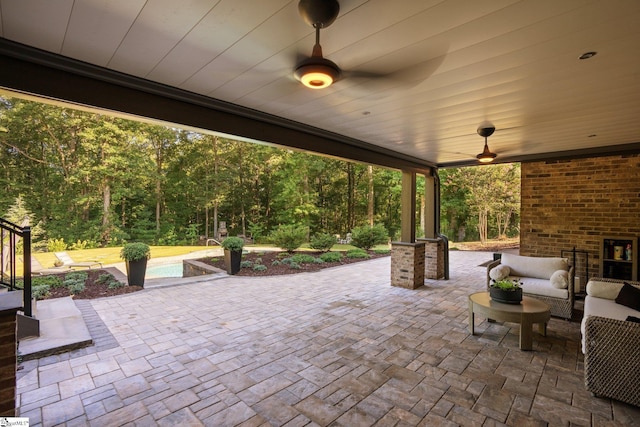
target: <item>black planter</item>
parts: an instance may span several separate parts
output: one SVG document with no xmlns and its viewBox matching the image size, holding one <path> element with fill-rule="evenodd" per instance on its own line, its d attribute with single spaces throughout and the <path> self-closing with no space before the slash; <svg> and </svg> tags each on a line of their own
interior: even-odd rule
<svg viewBox="0 0 640 427">
<path fill-rule="evenodd" d="M 233 275 L 237 274 L 241 268 L 242 255 L 242 251 L 231 251 L 224 249 L 224 256 L 225 266 L 228 274 Z"/>
<path fill-rule="evenodd" d="M 144 287 L 145 276 L 146 272 L 147 259 L 145 258 L 140 260 L 134 261 L 126 261 L 126 266 L 128 282 L 130 286 L 132 285 Z"/>
<path fill-rule="evenodd" d="M 489 291 L 491 299 L 497 302 L 509 304 L 520 304 L 522 300 L 522 287 L 515 290 L 504 290 L 499 288 L 491 287 L 490 286 Z"/>
</svg>

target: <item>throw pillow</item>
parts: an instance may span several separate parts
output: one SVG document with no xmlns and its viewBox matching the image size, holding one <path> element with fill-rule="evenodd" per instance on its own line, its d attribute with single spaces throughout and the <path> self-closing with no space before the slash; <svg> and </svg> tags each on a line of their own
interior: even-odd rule
<svg viewBox="0 0 640 427">
<path fill-rule="evenodd" d="M 556 288 L 561 289 L 567 289 L 569 284 L 568 271 L 562 270 L 557 270 L 551 275 L 550 280 L 551 285 Z"/>
<path fill-rule="evenodd" d="M 626 319 L 626 321 L 632 321 L 630 322 L 640 323 L 640 318 L 633 316 L 628 316 Z"/>
<path fill-rule="evenodd" d="M 625 282 L 623 286 L 615 300 L 616 303 L 626 306 L 635 310 L 640 311 L 640 289 L 637 288 Z"/>
<path fill-rule="evenodd" d="M 508 277 L 510 273 L 510 269 L 508 266 L 504 265 L 499 265 L 494 268 L 490 270 L 489 275 L 491 279 L 498 281 L 504 279 Z"/>
</svg>

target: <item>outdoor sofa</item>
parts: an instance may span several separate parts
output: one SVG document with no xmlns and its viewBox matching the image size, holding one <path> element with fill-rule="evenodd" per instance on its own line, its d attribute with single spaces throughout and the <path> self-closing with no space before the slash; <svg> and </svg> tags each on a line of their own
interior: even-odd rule
<svg viewBox="0 0 640 427">
<path fill-rule="evenodd" d="M 640 322 L 640 286 L 640 282 L 625 281 L 635 289 L 626 289 L 623 296 L 624 281 L 612 279 L 591 278 L 587 285 L 587 296 L 585 297 L 584 314 L 581 325 L 582 339 L 582 348 L 585 358 L 584 366 L 585 386 L 593 395 L 607 397 L 640 407 Z M 635 304 L 635 308 L 628 306 Z"/>
<path fill-rule="evenodd" d="M 567 258 L 557 257 L 540 257 L 524 256 L 507 253 L 503 253 L 499 259 L 487 264 L 487 290 L 490 286 L 492 281 L 504 279 L 519 281 L 523 290 L 523 295 L 536 298 L 546 303 L 550 306 L 551 315 L 564 318 L 569 320 L 572 318 L 575 294 L 574 285 L 574 271 Z"/>
</svg>

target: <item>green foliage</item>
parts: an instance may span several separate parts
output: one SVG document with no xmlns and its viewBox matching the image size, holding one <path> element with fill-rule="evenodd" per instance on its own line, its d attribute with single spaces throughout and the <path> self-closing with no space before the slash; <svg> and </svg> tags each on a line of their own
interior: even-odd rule
<svg viewBox="0 0 640 427">
<path fill-rule="evenodd" d="M 374 249 L 374 253 L 377 254 L 383 255 L 388 254 L 390 254 L 390 249 Z"/>
<path fill-rule="evenodd" d="M 127 286 L 127 284 L 116 280 L 113 280 L 108 283 L 108 289 L 116 289 L 121 288 Z"/>
<path fill-rule="evenodd" d="M 36 300 L 40 300 L 45 298 L 49 295 L 50 289 L 49 285 L 44 284 L 40 284 L 42 285 L 32 286 L 32 297 L 36 299 Z"/>
<path fill-rule="evenodd" d="M 127 243 L 122 249 L 120 255 L 121 258 L 127 261 L 137 261 L 150 258 L 150 247 L 146 244 L 141 242 Z"/>
<path fill-rule="evenodd" d="M 254 260 L 254 264 L 262 264 L 262 258 L 257 258 Z"/>
<path fill-rule="evenodd" d="M 70 250 L 80 250 L 98 247 L 98 243 L 94 241 L 82 240 L 77 240 L 76 242 L 71 244 L 69 247 Z"/>
<path fill-rule="evenodd" d="M 291 261 L 289 264 L 289 268 L 294 269 L 300 269 L 302 268 L 299 263 L 294 262 L 296 261 Z"/>
<path fill-rule="evenodd" d="M 352 230 L 352 245 L 365 250 L 369 250 L 376 245 L 386 243 L 388 242 L 388 232 L 382 224 L 377 224 L 372 227 L 368 226 L 363 226 L 357 227 Z"/>
<path fill-rule="evenodd" d="M 319 258 L 325 262 L 337 262 L 341 261 L 343 255 L 339 252 L 327 252 L 323 254 L 321 254 Z"/>
<path fill-rule="evenodd" d="M 243 260 L 241 263 L 241 268 L 251 268 L 253 266 L 253 262 L 249 260 Z"/>
<path fill-rule="evenodd" d="M 280 248 L 290 252 L 292 252 L 299 248 L 306 240 L 307 232 L 307 228 L 305 227 L 294 225 L 281 225 L 271 233 L 270 238 L 271 242 Z"/>
<path fill-rule="evenodd" d="M 317 257 L 313 259 L 313 263 L 316 264 L 323 264 L 325 261 L 318 257 Z"/>
<path fill-rule="evenodd" d="M 76 295 L 84 291 L 86 287 L 86 286 L 84 282 L 74 282 L 66 286 L 71 294 Z"/>
<path fill-rule="evenodd" d="M 296 254 L 291 257 L 291 261 L 295 262 L 299 264 L 309 263 L 313 263 L 315 258 L 311 255 L 305 254 Z"/>
<path fill-rule="evenodd" d="M 226 250 L 232 251 L 240 251 L 243 249 L 244 245 L 244 241 L 242 238 L 233 236 L 227 238 L 222 241 L 222 248 Z"/>
<path fill-rule="evenodd" d="M 71 294 L 77 294 L 85 290 L 85 284 L 88 277 L 88 273 L 81 271 L 74 271 L 66 274 L 63 282 L 64 286 L 68 289 Z"/>
<path fill-rule="evenodd" d="M 282 262 L 278 260 L 274 260 L 273 262 L 272 260 L 272 266 L 277 266 L 282 264 Z"/>
<path fill-rule="evenodd" d="M 349 258 L 365 259 L 370 258 L 370 256 L 365 250 L 361 249 L 353 249 L 346 252 L 346 257 Z"/>
<path fill-rule="evenodd" d="M 336 236 L 326 233 L 316 233 L 310 240 L 310 248 L 324 252 L 329 251 L 336 243 Z"/>
<path fill-rule="evenodd" d="M 63 286 L 63 280 L 59 276 L 53 275 L 46 276 L 36 276 L 32 277 L 32 289 L 39 286 L 46 286 L 49 288 L 55 288 Z M 16 287 L 19 289 L 24 289 L 23 279 L 17 279 L 16 282 Z"/>
<path fill-rule="evenodd" d="M 266 271 L 268 267 L 262 264 L 257 264 L 253 266 L 253 270 L 256 271 Z"/>
<path fill-rule="evenodd" d="M 511 280 L 507 279 L 497 280 L 492 280 L 491 287 L 500 288 L 498 289 L 507 290 L 515 290 L 521 287 L 521 283 L 516 279 Z"/>
<path fill-rule="evenodd" d="M 61 252 L 66 250 L 67 249 L 67 245 L 64 241 L 64 237 L 59 239 L 49 239 L 46 246 L 47 246 L 47 251 L 50 252 Z"/>
</svg>

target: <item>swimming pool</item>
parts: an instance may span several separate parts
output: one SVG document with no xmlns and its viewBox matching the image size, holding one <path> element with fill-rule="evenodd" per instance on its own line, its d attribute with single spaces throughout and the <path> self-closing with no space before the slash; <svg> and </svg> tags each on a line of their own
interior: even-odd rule
<svg viewBox="0 0 640 427">
<path fill-rule="evenodd" d="M 166 264 L 147 267 L 146 273 L 147 277 L 183 277 L 183 262 L 178 263 Z"/>
</svg>

